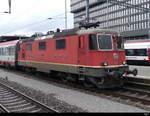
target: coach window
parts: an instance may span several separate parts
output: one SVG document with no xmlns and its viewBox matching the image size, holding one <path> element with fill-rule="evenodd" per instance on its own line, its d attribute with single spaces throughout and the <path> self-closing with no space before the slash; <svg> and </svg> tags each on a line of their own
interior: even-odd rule
<svg viewBox="0 0 150 116">
<path fill-rule="evenodd" d="M 11 46 L 10 48 L 9 46 L 8 51 L 9 57 L 11 54 Z"/>
<path fill-rule="evenodd" d="M 10 47 L 6 47 L 5 50 L 5 55 L 7 55 L 8 57 L 9 53 L 8 48 Z"/>
<path fill-rule="evenodd" d="M 32 51 L 32 44 L 26 44 L 26 50 L 28 51 Z"/>
<path fill-rule="evenodd" d="M 1 48 L 1 55 L 4 55 L 4 50 L 5 49 Z"/>
<path fill-rule="evenodd" d="M 13 46 L 12 45 L 11 50 L 12 48 L 11 55 L 15 55 L 15 46 Z"/>
<path fill-rule="evenodd" d="M 0 55 L 2 55 L 2 48 L 0 48 Z"/>
<path fill-rule="evenodd" d="M 39 42 L 39 50 L 46 50 L 46 42 Z"/>
<path fill-rule="evenodd" d="M 56 40 L 56 49 L 60 50 L 61 49 L 65 49 L 66 47 L 66 40 L 64 39 L 60 39 L 62 40 Z"/>
</svg>

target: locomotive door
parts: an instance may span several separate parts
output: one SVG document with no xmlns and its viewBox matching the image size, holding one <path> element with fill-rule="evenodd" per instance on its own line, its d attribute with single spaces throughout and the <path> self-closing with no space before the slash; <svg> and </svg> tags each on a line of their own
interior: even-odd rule
<svg viewBox="0 0 150 116">
<path fill-rule="evenodd" d="M 22 50 L 22 54 L 21 55 L 23 60 L 25 60 L 26 53 L 24 52 L 26 52 L 23 46 Z"/>
<path fill-rule="evenodd" d="M 79 39 L 78 43 L 79 41 L 78 51 L 78 65 L 86 65 L 87 64 L 86 53 L 87 55 L 86 44 L 85 37 L 84 36 L 80 36 Z"/>
<path fill-rule="evenodd" d="M 113 43 L 114 49 L 113 47 L 114 50 L 112 52 L 113 57 L 112 55 L 113 59 L 112 57 L 113 61 L 114 66 L 115 65 L 119 65 L 119 62 L 121 55 L 119 50 L 117 41 L 119 41 L 115 39 L 117 38 L 114 36 L 113 37 Z M 110 59 L 109 58 L 109 60 L 110 60 Z"/>
<path fill-rule="evenodd" d="M 25 49 L 22 49 L 22 59 L 26 60 L 25 59 Z"/>
<path fill-rule="evenodd" d="M 113 53 L 113 63 L 114 65 L 118 65 L 119 64 L 119 60 L 120 54 L 119 56 L 119 51 L 117 51 Z"/>
</svg>

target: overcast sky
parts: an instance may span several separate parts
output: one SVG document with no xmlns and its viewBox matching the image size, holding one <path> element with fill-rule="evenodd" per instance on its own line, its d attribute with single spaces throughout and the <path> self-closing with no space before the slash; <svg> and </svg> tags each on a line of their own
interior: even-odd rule
<svg viewBox="0 0 150 116">
<path fill-rule="evenodd" d="M 50 30 L 54 30 L 57 28 L 65 28 L 65 21 L 64 17 L 65 9 L 65 0 L 12 0 L 12 13 L 10 14 L 6 14 L 1 12 L 8 11 L 8 0 L 0 0 L 0 35 L 13 35 L 17 34 L 22 35 L 31 35 L 36 32 L 43 32 L 45 33 Z M 72 28 L 73 26 L 73 15 L 70 13 L 68 13 L 68 28 Z M 70 10 L 70 0 L 67 0 L 67 6 L 69 12 Z M 52 20 L 48 20 L 47 18 L 53 18 Z"/>
</svg>

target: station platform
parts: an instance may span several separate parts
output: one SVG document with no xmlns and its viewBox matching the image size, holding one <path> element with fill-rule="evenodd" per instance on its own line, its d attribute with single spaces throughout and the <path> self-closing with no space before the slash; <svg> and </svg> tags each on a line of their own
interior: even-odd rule
<svg viewBox="0 0 150 116">
<path fill-rule="evenodd" d="M 136 68 L 138 71 L 138 75 L 137 76 L 129 75 L 127 77 L 128 80 L 130 81 L 143 83 L 148 84 L 150 84 L 150 66 L 141 66 L 131 65 L 129 66 L 130 70 L 132 70 Z"/>
</svg>

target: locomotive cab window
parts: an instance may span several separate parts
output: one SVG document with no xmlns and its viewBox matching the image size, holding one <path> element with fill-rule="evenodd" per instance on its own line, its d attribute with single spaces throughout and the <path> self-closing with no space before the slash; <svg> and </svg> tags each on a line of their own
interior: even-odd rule
<svg viewBox="0 0 150 116">
<path fill-rule="evenodd" d="M 124 49 L 123 38 L 122 36 L 116 36 L 117 41 L 117 45 L 118 49 Z"/>
<path fill-rule="evenodd" d="M 32 44 L 26 44 L 26 50 L 28 51 L 32 51 Z"/>
<path fill-rule="evenodd" d="M 112 50 L 112 36 L 108 35 L 98 35 L 98 41 L 99 49 L 104 50 Z"/>
<path fill-rule="evenodd" d="M 62 40 L 56 40 L 56 49 L 58 50 L 67 48 L 66 47 L 66 40 L 64 39 L 60 39 Z"/>
<path fill-rule="evenodd" d="M 39 50 L 46 50 L 46 42 L 40 42 L 39 45 Z"/>
<path fill-rule="evenodd" d="M 98 50 L 97 37 L 97 36 L 93 34 L 94 35 L 90 35 L 89 38 L 89 49 L 92 50 Z"/>
</svg>

